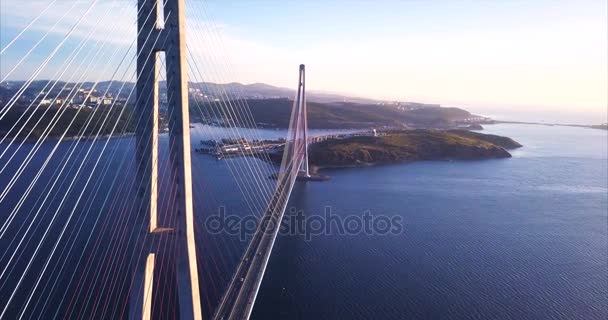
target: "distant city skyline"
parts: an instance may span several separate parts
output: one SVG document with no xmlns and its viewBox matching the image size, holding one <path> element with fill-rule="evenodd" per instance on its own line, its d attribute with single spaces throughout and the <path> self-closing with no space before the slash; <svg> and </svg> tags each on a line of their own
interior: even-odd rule
<svg viewBox="0 0 608 320">
<path fill-rule="evenodd" d="M 231 70 L 214 63 L 213 57 L 202 67 L 224 74 L 216 78 L 211 70 L 208 81 L 219 82 L 265 83 L 290 88 L 296 85 L 297 67 L 301 62 L 307 65 L 308 87 L 312 90 L 321 90 L 387 100 L 416 101 L 449 105 L 472 106 L 474 111 L 489 109 L 538 113 L 583 114 L 597 118 L 597 122 L 606 122 L 608 74 L 607 3 L 601 0 L 575 1 L 519 1 L 490 2 L 464 1 L 392 1 L 374 2 L 352 1 L 311 1 L 304 3 L 288 1 L 242 1 L 238 2 L 212 1 L 204 2 L 208 12 L 192 10 L 188 12 L 189 25 L 205 31 L 202 38 L 217 31 L 222 34 L 223 49 L 214 48 L 219 43 L 192 37 L 192 49 L 204 56 L 229 56 Z M 27 79 L 94 0 L 82 1 L 73 7 L 71 2 L 60 0 L 45 19 L 40 19 L 15 47 L 11 47 L 1 57 L 2 77 L 17 63 L 23 54 L 52 27 L 53 23 L 69 11 L 68 17 L 51 32 L 45 42 L 7 79 L 16 80 Z M 2 48 L 30 21 L 42 11 L 49 1 L 1 1 L 0 43 Z M 127 11 L 108 18 L 101 28 L 110 34 L 115 25 L 124 26 L 126 36 L 111 38 L 113 48 L 127 48 L 135 31 L 135 1 L 100 1 L 96 6 L 114 6 Z M 80 41 L 94 25 L 97 17 L 93 11 L 69 40 Z M 37 78 L 48 79 L 56 70 L 43 70 Z M 101 41 L 109 38 L 102 32 L 94 36 Z M 211 13 L 213 24 L 206 20 L 206 12 Z M 92 81 L 96 75 L 93 71 L 87 78 Z M 58 52 L 57 58 L 60 62 L 62 52 Z"/>
</svg>

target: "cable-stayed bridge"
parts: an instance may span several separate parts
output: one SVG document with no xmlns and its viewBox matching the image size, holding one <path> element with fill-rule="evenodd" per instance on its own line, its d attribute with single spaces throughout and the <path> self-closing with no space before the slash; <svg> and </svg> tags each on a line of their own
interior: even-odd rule
<svg viewBox="0 0 608 320">
<path fill-rule="evenodd" d="M 1 42 L 2 85 L 7 91 L 0 100 L 0 120 L 10 124 L 0 141 L 0 319 L 84 319 L 128 318 L 137 319 L 249 319 L 294 185 L 297 179 L 311 179 L 308 164 L 308 146 L 304 65 L 300 66 L 297 90 L 280 167 L 274 166 L 267 154 L 225 161 L 221 169 L 236 185 L 238 208 L 256 216 L 260 222 L 248 244 L 207 232 L 203 219 L 215 212 L 209 202 L 222 205 L 222 200 L 209 200 L 213 187 L 226 188 L 197 164 L 190 151 L 191 135 L 222 138 L 215 128 L 201 127 L 209 132 L 199 133 L 188 118 L 193 111 L 202 119 L 230 119 L 222 131 L 227 137 L 260 139 L 256 125 L 244 99 L 236 92 L 214 91 L 200 84 L 210 79 L 222 83 L 234 74 L 224 59 L 222 37 L 203 6 L 182 0 L 139 0 L 135 3 L 90 1 L 67 3 L 52 0 L 36 8 L 37 14 Z M 231 193 L 224 190 L 214 193 L 219 198 Z M 162 94 L 159 84 L 166 83 Z"/>
</svg>

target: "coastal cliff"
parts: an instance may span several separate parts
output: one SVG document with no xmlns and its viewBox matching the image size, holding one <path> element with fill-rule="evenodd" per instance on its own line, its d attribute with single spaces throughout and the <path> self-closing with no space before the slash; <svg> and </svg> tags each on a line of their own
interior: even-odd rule
<svg viewBox="0 0 608 320">
<path fill-rule="evenodd" d="M 391 131 L 379 136 L 358 136 L 342 139 L 333 139 L 311 145 L 309 151 L 309 160 L 311 165 L 318 168 L 359 166 L 428 160 L 468 160 L 508 158 L 512 155 L 506 150 L 521 147 L 521 145 L 510 138 L 493 135 L 489 135 L 462 130 L 441 131 L 433 130 L 405 130 L 403 131 Z"/>
</svg>

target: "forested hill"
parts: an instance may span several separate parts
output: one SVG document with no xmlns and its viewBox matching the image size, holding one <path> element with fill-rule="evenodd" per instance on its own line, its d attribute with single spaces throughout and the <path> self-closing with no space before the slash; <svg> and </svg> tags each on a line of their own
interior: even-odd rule
<svg viewBox="0 0 608 320">
<path fill-rule="evenodd" d="M 465 110 L 457 108 L 444 108 L 437 105 L 406 102 L 392 102 L 388 103 L 369 99 L 342 96 L 337 94 L 308 92 L 307 96 L 309 127 L 315 129 L 367 128 L 388 126 L 392 127 L 429 128 L 452 128 L 455 123 L 466 122 L 473 116 Z M 221 84 L 207 83 L 189 83 L 189 95 L 192 121 L 222 125 L 233 124 L 248 127 L 287 128 L 293 105 L 294 90 L 259 83 L 247 85 L 236 83 Z M 17 102 L 10 108 L 11 116 L 19 118 L 25 110 L 36 110 L 35 117 L 40 116 L 45 109 L 78 109 L 85 105 L 96 109 L 98 103 L 89 99 L 103 99 L 106 103 L 103 107 L 114 107 L 121 108 L 124 104 L 130 110 L 135 102 L 134 83 L 115 82 L 85 83 L 79 84 L 59 82 L 54 86 L 50 86 L 54 81 L 33 81 L 20 95 L 20 90 L 25 84 L 21 81 L 0 82 L 0 108 L 12 103 L 14 95 L 19 95 Z M 160 83 L 160 101 L 161 113 L 167 111 L 166 96 L 166 88 Z M 13 126 L 9 121 L 0 121 L 0 134 Z M 253 116 L 253 122 L 250 116 L 246 121 L 242 119 L 247 108 Z M 225 101 L 238 96 L 239 101 Z M 50 91 L 46 86 L 55 88 Z M 127 131 L 131 124 L 126 124 Z"/>
<path fill-rule="evenodd" d="M 468 111 L 457 108 L 445 108 L 437 106 L 422 106 L 415 108 L 399 108 L 395 105 L 372 104 L 346 102 L 330 103 L 307 102 L 309 127 L 313 129 L 334 128 L 365 128 L 387 126 L 432 127 L 448 127 L 455 122 L 462 121 L 472 116 Z M 241 113 L 243 108 L 249 108 L 257 127 L 268 127 L 287 128 L 293 105 L 293 100 L 285 99 L 248 99 L 246 104 L 238 103 L 230 103 L 235 113 Z M 230 118 L 230 112 L 224 107 L 224 103 L 216 102 L 206 102 L 204 103 L 191 103 L 191 113 L 193 117 L 203 121 L 220 118 Z M 240 125 L 248 127 L 252 125 L 252 121 L 243 121 Z"/>
</svg>

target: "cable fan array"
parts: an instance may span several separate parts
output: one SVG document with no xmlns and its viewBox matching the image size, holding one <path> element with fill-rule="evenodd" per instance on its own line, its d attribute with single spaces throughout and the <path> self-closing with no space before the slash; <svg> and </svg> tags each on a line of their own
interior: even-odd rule
<svg viewBox="0 0 608 320">
<path fill-rule="evenodd" d="M 154 45 L 165 40 L 151 30 L 137 33 L 137 4 L 123 1 L 76 1 L 69 3 L 54 0 L 42 5 L 31 5 L 35 15 L 11 35 L 0 51 L 2 70 L 0 84 L 12 93 L 0 99 L 0 122 L 8 128 L 0 138 L 0 319 L 70 319 L 124 318 L 127 314 L 130 292 L 133 288 L 132 268 L 146 257 L 141 247 L 135 245 L 149 235 L 142 229 L 141 204 L 136 199 L 138 163 L 134 159 L 134 139 L 130 136 L 142 118 L 132 110 L 138 98 L 134 83 L 138 80 L 135 68 L 137 59 L 154 59 L 150 54 L 140 58 L 135 51 L 138 37 Z M 278 197 L 286 204 L 299 167 L 302 139 L 296 138 L 288 144 L 279 179 L 268 179 L 279 170 L 266 153 L 246 151 L 245 156 L 218 161 L 206 156 L 192 155 L 196 239 L 202 309 L 205 317 L 211 317 L 230 282 L 248 243 L 237 235 L 210 232 L 207 223 L 210 216 L 221 213 L 261 218 Z M 224 119 L 223 127 L 195 124 L 191 128 L 192 145 L 201 139 L 240 139 L 264 141 L 246 101 L 237 87 L 217 86 L 237 78 L 224 48 L 221 32 L 202 2 L 187 1 L 187 59 L 190 87 L 213 97 L 213 108 L 197 99 L 191 99 L 190 111 L 202 120 Z M 166 135 L 161 135 L 157 162 L 159 194 L 158 215 L 163 225 L 173 226 L 177 218 L 175 176 L 171 169 Z M 175 278 L 175 264 L 163 263 L 155 268 L 161 276 L 154 278 L 154 292 L 147 292 L 142 299 L 151 299 L 155 316 L 162 318 L 175 318 L 179 316 Z M 162 254 L 173 255 L 179 248 L 169 232 L 151 243 Z M 166 82 L 162 53 L 158 75 L 162 117 L 168 119 L 164 86 Z"/>
</svg>

